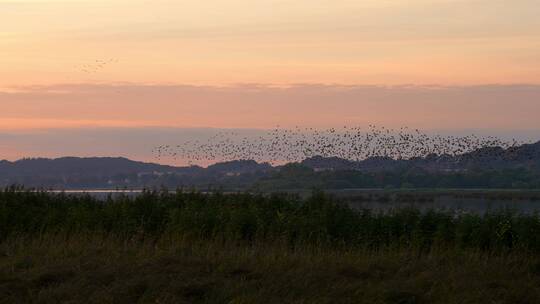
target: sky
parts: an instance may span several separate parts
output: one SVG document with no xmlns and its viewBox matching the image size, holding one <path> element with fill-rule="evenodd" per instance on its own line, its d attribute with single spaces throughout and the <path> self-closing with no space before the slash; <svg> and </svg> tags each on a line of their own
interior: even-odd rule
<svg viewBox="0 0 540 304">
<path fill-rule="evenodd" d="M 143 160 L 153 160 L 147 153 L 155 142 L 168 140 L 210 128 L 266 129 L 275 127 L 356 125 L 413 126 L 428 130 L 469 130 L 540 138 L 540 56 L 540 6 L 538 0 L 503 1 L 499 0 L 411 0 L 407 1 L 365 0 L 261 0 L 257 1 L 225 0 L 204 1 L 182 0 L 0 0 L 0 159 L 15 159 L 27 156 L 98 155 L 121 155 Z M 104 142 L 100 149 L 91 148 L 101 138 Z"/>
</svg>

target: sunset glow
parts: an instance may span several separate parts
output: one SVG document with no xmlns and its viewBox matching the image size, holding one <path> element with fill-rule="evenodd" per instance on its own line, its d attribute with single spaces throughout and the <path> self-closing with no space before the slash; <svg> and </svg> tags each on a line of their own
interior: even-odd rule
<svg viewBox="0 0 540 304">
<path fill-rule="evenodd" d="M 412 125 L 427 129 L 480 129 L 497 130 L 538 129 L 537 117 L 540 112 L 540 7 L 536 0 L 506 1 L 417 0 L 409 1 L 391 1 L 265 0 L 261 1 L 225 0 L 214 1 L 132 0 L 0 0 L 0 116 L 0 131 L 9 134 L 26 130 L 102 128 L 267 128 L 298 125 L 324 127 L 346 124 Z M 9 154 L 3 146 L 0 152 Z"/>
<path fill-rule="evenodd" d="M 483 1 L 414 0 L 405 2 L 387 1 L 239 1 L 133 1 L 111 0 L 106 1 L 2 0 L 0 6 L 2 17 L 0 24 L 1 74 L 0 85 L 15 85 L 121 81 L 151 83 L 229 84 L 234 83 L 304 83 L 393 84 L 416 83 L 459 84 L 500 83 L 540 83 L 540 27 L 538 2 L 532 0 L 514 1 Z M 78 66 L 110 58 L 118 58 L 119 62 L 92 74 L 84 74 Z"/>
</svg>

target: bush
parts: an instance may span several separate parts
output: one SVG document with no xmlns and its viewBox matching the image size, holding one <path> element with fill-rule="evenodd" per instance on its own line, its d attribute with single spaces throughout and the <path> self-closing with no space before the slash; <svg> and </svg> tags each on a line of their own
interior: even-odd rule
<svg viewBox="0 0 540 304">
<path fill-rule="evenodd" d="M 329 246 L 362 247 L 375 249 L 385 247 L 430 250 L 436 247 L 453 248 L 468 248 L 490 251 L 528 250 L 540 252 L 540 219 L 538 214 L 523 215 L 504 210 L 499 212 L 476 215 L 437 211 L 422 212 L 415 209 L 398 209 L 385 214 L 372 212 L 368 210 L 353 210 L 343 203 L 321 192 L 315 192 L 305 200 L 293 195 L 278 194 L 268 195 L 241 193 L 234 194 L 186 192 L 178 191 L 172 194 L 167 192 L 147 191 L 135 197 L 120 196 L 101 201 L 88 195 L 70 195 L 41 192 L 33 192 L 15 188 L 10 188 L 0 192 L 0 240 L 15 236 L 37 236 L 47 233 L 57 233 L 66 235 L 83 233 L 128 238 L 158 239 L 168 235 L 177 235 L 204 240 L 217 239 L 229 242 L 285 242 L 290 245 L 309 244 Z M 415 197 L 397 197 L 398 200 L 412 201 Z"/>
</svg>

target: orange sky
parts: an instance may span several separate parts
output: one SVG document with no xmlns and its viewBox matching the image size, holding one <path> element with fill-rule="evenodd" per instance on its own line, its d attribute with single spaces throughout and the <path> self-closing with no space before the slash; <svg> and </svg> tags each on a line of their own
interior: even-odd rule
<svg viewBox="0 0 540 304">
<path fill-rule="evenodd" d="M 540 114 L 540 6 L 537 0 L 414 0 L 406 1 L 384 0 L 226 0 L 204 1 L 179 0 L 0 0 L 0 135 L 16 136 L 22 132 L 38 132 L 51 129 L 74 130 L 102 128 L 185 128 L 202 127 L 225 128 L 267 128 L 298 125 L 323 127 L 350 124 L 358 125 L 415 126 L 425 129 L 468 129 L 509 130 L 540 129 L 537 118 Z M 28 148 L 0 145 L 0 155 L 20 156 Z"/>
<path fill-rule="evenodd" d="M 433 86 L 309 85 L 294 85 L 283 87 L 258 85 L 216 86 L 105 84 L 19 87 L 11 92 L 0 92 L 0 102 L 3 106 L 0 123 L 0 130 L 22 130 L 27 129 L 109 127 L 155 127 L 188 128 L 193 127 L 270 129 L 278 125 L 285 127 L 303 126 L 322 127 L 375 124 L 390 127 L 410 126 L 425 129 L 539 129 L 538 119 L 540 111 L 540 85 Z"/>
<path fill-rule="evenodd" d="M 0 0 L 0 86 L 70 83 L 118 82 L 203 84 L 208 85 L 243 83 L 271 83 L 408 84 L 433 84 L 540 83 L 540 7 L 537 0 L 420 0 L 400 1 L 378 0 L 263 0 L 257 1 L 235 0 L 199 1 L 147 0 Z M 113 58 L 119 60 L 93 73 L 82 72 L 81 66 Z"/>
</svg>

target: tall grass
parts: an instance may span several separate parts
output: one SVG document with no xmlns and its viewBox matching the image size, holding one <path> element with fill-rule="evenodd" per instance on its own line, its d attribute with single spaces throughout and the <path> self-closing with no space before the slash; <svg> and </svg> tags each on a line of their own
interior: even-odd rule
<svg viewBox="0 0 540 304">
<path fill-rule="evenodd" d="M 11 239 L 0 243 L 0 303 L 222 303 L 375 303 L 388 304 L 411 303 L 540 303 L 540 261 L 538 255 L 515 252 L 503 255 L 490 255 L 475 251 L 434 252 L 420 255 L 414 250 L 344 250 L 331 248 L 299 246 L 293 249 L 283 244 L 240 245 L 215 241 L 195 241 L 179 238 L 139 241 L 127 241 L 121 238 L 77 235 L 72 234 L 67 240 L 63 235 L 45 235 L 41 238 L 27 239 Z"/>
<path fill-rule="evenodd" d="M 26 191 L 15 187 L 0 191 L 0 303 L 390 303 L 540 303 L 540 219 L 538 215 L 523 215 L 507 211 L 477 215 L 407 209 L 383 213 L 352 209 L 333 197 L 317 191 L 307 198 L 290 195 L 269 195 L 150 191 L 134 197 L 117 196 L 102 200 L 90 196 Z"/>
<path fill-rule="evenodd" d="M 454 249 L 472 249 L 491 252 L 523 251 L 540 252 L 540 218 L 538 214 L 526 215 L 505 210 L 478 215 L 436 211 L 423 212 L 413 209 L 401 209 L 386 213 L 375 213 L 368 210 L 354 210 L 322 192 L 316 192 L 306 199 L 302 199 L 297 196 L 280 194 L 262 195 L 243 193 L 233 194 L 213 193 L 209 194 L 179 191 L 173 194 L 163 191 L 146 191 L 136 197 L 118 196 L 100 200 L 88 195 L 69 195 L 57 193 L 23 191 L 13 187 L 0 191 L 0 242 L 9 238 L 26 237 L 31 238 L 54 234 L 67 236 L 85 234 L 128 239 L 159 239 L 173 236 L 201 240 L 213 240 L 250 244 L 259 242 L 266 243 L 280 242 L 291 247 L 309 245 L 351 248 L 355 247 L 371 249 L 392 248 L 412 248 L 429 251 L 435 248 Z"/>
</svg>

